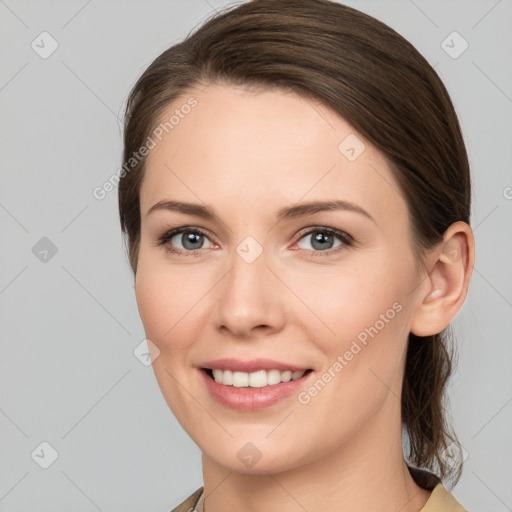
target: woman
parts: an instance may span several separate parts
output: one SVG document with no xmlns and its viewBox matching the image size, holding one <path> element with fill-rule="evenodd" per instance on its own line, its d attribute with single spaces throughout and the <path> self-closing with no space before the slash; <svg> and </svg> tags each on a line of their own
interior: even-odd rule
<svg viewBox="0 0 512 512">
<path fill-rule="evenodd" d="M 456 482 L 461 473 L 457 438 L 448 425 L 443 407 L 445 385 L 451 372 L 451 357 L 446 329 L 465 301 L 474 260 L 474 241 L 470 225 L 470 181 L 468 160 L 457 117 L 447 92 L 436 73 L 414 47 L 386 25 L 358 11 L 327 0 L 254 0 L 216 15 L 188 37 L 159 56 L 141 76 L 128 98 L 124 140 L 124 169 L 119 188 L 120 218 L 135 279 L 136 299 L 150 349 L 156 377 L 166 401 L 181 425 L 201 449 L 204 485 L 174 510 L 329 511 L 465 511 L 441 482 Z M 403 441 L 410 447 L 405 458 Z"/>
</svg>

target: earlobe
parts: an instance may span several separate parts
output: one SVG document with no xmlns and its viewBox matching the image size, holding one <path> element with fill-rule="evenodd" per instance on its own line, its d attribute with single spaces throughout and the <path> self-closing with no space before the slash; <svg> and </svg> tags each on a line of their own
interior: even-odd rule
<svg viewBox="0 0 512 512">
<path fill-rule="evenodd" d="M 456 315 L 462 306 L 466 297 L 474 264 L 474 238 L 470 226 L 466 223 L 460 221 L 453 224 L 446 230 L 443 241 L 429 256 L 428 267 L 432 269 L 426 277 L 424 286 L 418 287 L 418 303 L 412 319 L 411 332 L 418 336 L 429 336 L 439 333 L 446 328 Z"/>
</svg>

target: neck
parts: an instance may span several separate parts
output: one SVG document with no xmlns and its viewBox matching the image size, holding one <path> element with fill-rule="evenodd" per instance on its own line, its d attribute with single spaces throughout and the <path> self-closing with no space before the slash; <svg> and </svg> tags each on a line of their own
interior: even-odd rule
<svg viewBox="0 0 512 512">
<path fill-rule="evenodd" d="M 348 512 L 374 510 L 383 511 L 418 512 L 424 505 L 431 493 L 419 487 L 410 475 L 403 457 L 401 424 L 394 419 L 401 416 L 395 412 L 383 409 L 379 415 L 365 424 L 364 428 L 337 449 L 322 455 L 312 462 L 277 473 L 266 471 L 262 473 L 239 473 L 222 466 L 203 453 L 204 512 L 220 512 L 226 510 L 243 510 L 249 512 L 295 512 L 299 510 L 321 510 L 325 512 Z"/>
</svg>

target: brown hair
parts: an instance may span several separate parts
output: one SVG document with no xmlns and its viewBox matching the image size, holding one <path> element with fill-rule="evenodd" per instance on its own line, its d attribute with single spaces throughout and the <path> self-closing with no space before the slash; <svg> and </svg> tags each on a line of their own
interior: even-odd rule
<svg viewBox="0 0 512 512">
<path fill-rule="evenodd" d="M 137 81 L 127 100 L 124 134 L 124 168 L 159 123 L 163 111 L 176 99 L 200 84 L 218 83 L 255 88 L 278 88 L 320 101 L 345 119 L 385 155 L 408 204 L 413 248 L 421 265 L 426 250 L 441 242 L 444 232 L 455 220 L 469 223 L 471 190 L 468 159 L 458 120 L 446 88 L 431 66 L 411 44 L 387 25 L 355 9 L 327 0 L 254 0 L 214 15 L 182 42 L 171 47 L 158 56 Z M 402 393 L 402 423 L 408 435 L 410 463 L 434 471 L 443 479 L 459 480 L 463 462 L 449 464 L 443 453 L 452 442 L 460 452 L 460 446 L 446 419 L 444 389 L 452 370 L 451 340 L 446 332 L 422 338 L 410 334 Z M 128 236 L 128 249 L 130 264 L 135 276 L 140 242 L 140 190 L 146 158 L 142 159 L 122 176 L 119 185 L 119 211 L 123 233 Z"/>
</svg>

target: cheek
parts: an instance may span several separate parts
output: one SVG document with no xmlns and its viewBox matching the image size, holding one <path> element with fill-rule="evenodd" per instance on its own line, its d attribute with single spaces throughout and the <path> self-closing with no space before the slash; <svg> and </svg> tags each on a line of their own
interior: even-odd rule
<svg viewBox="0 0 512 512">
<path fill-rule="evenodd" d="M 201 322 L 200 316 L 208 297 L 208 293 L 213 287 L 212 280 L 192 265 L 180 267 L 168 265 L 164 259 L 154 258 L 146 261 L 143 257 L 139 263 L 135 286 L 135 293 L 138 309 L 147 337 L 155 343 L 163 353 L 173 352 L 173 354 L 186 349 L 192 341 L 199 339 L 193 329 L 199 329 Z"/>
<path fill-rule="evenodd" d="M 161 269 L 156 265 L 148 265 L 140 264 L 136 279 L 135 288 L 135 293 L 138 309 L 147 337 L 153 341 L 162 351 L 169 347 L 180 325 L 179 319 L 186 314 L 186 302 L 181 285 L 177 279 L 170 276 L 168 271 Z"/>
<path fill-rule="evenodd" d="M 144 326 L 147 337 L 158 344 L 157 340 L 161 338 L 169 326 L 166 327 L 168 317 L 165 313 L 169 308 L 169 294 L 161 284 L 161 280 L 157 280 L 154 272 L 146 271 L 143 265 L 139 263 L 139 267 L 136 279 L 135 288 L 135 295 L 140 317 Z"/>
<path fill-rule="evenodd" d="M 177 273 L 152 262 L 150 265 L 139 264 L 135 287 L 135 294 L 138 308 L 146 336 L 158 349 L 158 354 L 152 365 L 154 373 L 163 396 L 172 412 L 185 429 L 188 419 L 198 414 L 184 389 L 191 389 L 191 383 L 186 383 L 190 376 L 188 360 L 190 346 L 197 337 L 190 329 L 194 324 L 194 305 L 198 300 L 197 293 L 192 293 Z"/>
<path fill-rule="evenodd" d="M 318 331 L 314 337 L 316 343 L 325 355 L 323 371 L 329 371 L 336 376 L 332 391 L 339 386 L 350 393 L 342 400 L 354 400 L 354 407 L 362 396 L 373 396 L 378 402 L 387 388 L 399 387 L 400 372 L 406 346 L 410 316 L 407 294 L 410 288 L 409 282 L 414 277 L 403 263 L 400 270 L 396 262 L 383 258 L 370 264 L 362 262 L 338 273 L 326 272 L 326 277 L 309 281 L 309 289 L 302 285 L 297 294 L 303 293 L 317 317 L 309 316 L 310 330 Z"/>
<path fill-rule="evenodd" d="M 396 396 L 400 394 L 402 376 L 401 372 L 407 339 L 408 311 L 403 291 L 406 287 L 386 265 L 374 265 L 359 273 L 354 269 L 330 279 L 315 280 L 306 301 L 323 321 L 318 323 L 312 316 L 308 319 L 310 336 L 324 355 L 318 377 L 298 398 L 304 409 L 300 410 L 306 423 L 312 417 L 318 418 L 318 422 L 324 424 L 328 421 L 332 426 L 328 434 L 335 438 L 342 436 L 350 437 L 377 413 L 389 399 L 393 405 Z M 315 323 L 310 324 L 312 317 Z"/>
<path fill-rule="evenodd" d="M 403 291 L 407 288 L 402 281 L 396 278 L 396 274 L 391 266 L 385 262 L 374 262 L 370 265 L 360 264 L 338 270 L 331 268 L 319 275 L 313 276 L 309 279 L 297 278 L 294 290 L 311 309 L 324 332 L 326 340 L 344 340 L 355 338 L 362 332 L 360 339 L 364 339 L 365 329 L 375 326 L 380 331 L 389 330 L 388 325 L 400 323 L 404 318 L 398 310 L 403 310 L 403 303 L 405 296 Z"/>
</svg>

